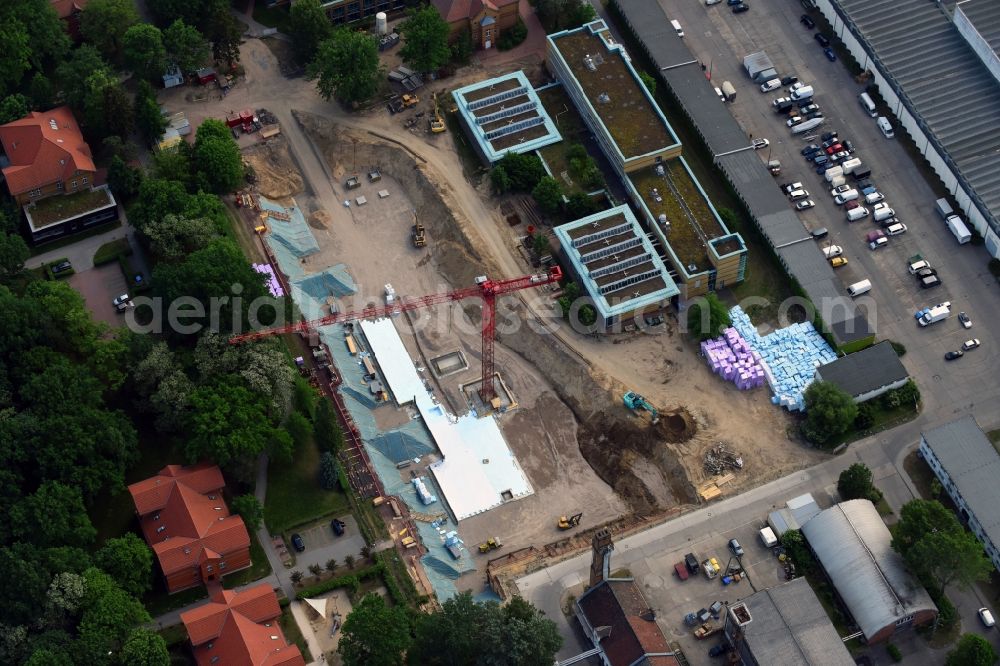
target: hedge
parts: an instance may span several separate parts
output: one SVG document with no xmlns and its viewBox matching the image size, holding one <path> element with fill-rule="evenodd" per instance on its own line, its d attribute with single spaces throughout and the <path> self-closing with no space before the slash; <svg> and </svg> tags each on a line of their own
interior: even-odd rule
<svg viewBox="0 0 1000 666">
<path fill-rule="evenodd" d="M 373 577 L 383 575 L 386 568 L 384 563 L 380 562 L 376 564 L 354 572 L 350 575 L 333 578 L 302 589 L 296 595 L 296 599 L 301 600 L 313 597 L 343 587 L 357 588 L 363 580 Z"/>
<path fill-rule="evenodd" d="M 67 257 L 62 257 L 47 263 L 43 268 L 47 280 L 58 280 L 67 278 L 75 273 L 75 269 L 71 267 L 57 274 L 53 272 L 52 268 L 63 262 L 67 262 L 69 261 Z"/>
<path fill-rule="evenodd" d="M 99 247 L 94 255 L 93 262 L 95 266 L 99 266 L 110 263 L 118 259 L 120 255 L 128 256 L 132 254 L 132 249 L 127 239 L 123 238 L 108 242 Z"/>
<path fill-rule="evenodd" d="M 135 279 L 137 272 L 133 268 L 127 255 L 123 254 L 119 254 L 117 258 L 126 279 L 127 291 L 132 294 L 147 291 L 150 287 L 148 276 L 144 275 L 141 283 L 137 283 Z"/>
</svg>

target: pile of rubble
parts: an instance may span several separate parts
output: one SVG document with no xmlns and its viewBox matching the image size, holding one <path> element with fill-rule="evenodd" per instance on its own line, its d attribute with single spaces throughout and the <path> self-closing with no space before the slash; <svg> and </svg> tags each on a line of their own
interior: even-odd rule
<svg viewBox="0 0 1000 666">
<path fill-rule="evenodd" d="M 724 443 L 720 442 L 705 454 L 704 467 L 706 473 L 714 475 L 722 474 L 727 469 L 737 470 L 743 468 L 743 459 L 736 452 L 729 449 Z"/>
</svg>

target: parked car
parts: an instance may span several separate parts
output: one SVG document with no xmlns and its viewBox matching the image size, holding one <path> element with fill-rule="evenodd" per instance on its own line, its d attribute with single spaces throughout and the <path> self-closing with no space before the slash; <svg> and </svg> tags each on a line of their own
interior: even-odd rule
<svg viewBox="0 0 1000 666">
<path fill-rule="evenodd" d="M 808 209 L 814 207 L 815 205 L 814 201 L 810 199 L 806 199 L 798 201 L 795 205 L 796 209 L 800 211 Z"/>
<path fill-rule="evenodd" d="M 832 144 L 824 150 L 829 156 L 844 149 L 841 143 L 837 142 Z"/>
<path fill-rule="evenodd" d="M 787 127 L 792 127 L 801 123 L 804 122 L 805 119 L 797 115 L 790 117 L 786 122 Z"/>
<path fill-rule="evenodd" d="M 732 12 L 735 14 L 743 13 L 749 11 L 750 7 L 747 3 L 741 3 L 734 6 L 733 5 Z"/>
<path fill-rule="evenodd" d="M 891 225 L 886 228 L 886 234 L 889 236 L 894 236 L 902 234 L 907 232 L 908 228 L 905 224 L 899 223 Z"/>
<path fill-rule="evenodd" d="M 921 288 L 928 289 L 939 286 L 943 283 L 937 275 L 932 275 L 927 277 L 920 279 L 919 283 Z"/>
<path fill-rule="evenodd" d="M 800 154 L 804 156 L 808 156 L 814 153 L 818 152 L 822 150 L 820 146 L 816 144 L 810 144 L 800 150 Z"/>
<path fill-rule="evenodd" d="M 802 182 L 794 182 L 792 183 L 786 183 L 781 185 L 781 190 L 786 194 L 790 193 L 791 191 L 804 188 Z"/>
<path fill-rule="evenodd" d="M 842 144 L 847 152 L 852 154 L 855 152 L 855 148 L 853 144 L 850 140 L 843 140 Z"/>
<path fill-rule="evenodd" d="M 837 256 L 839 257 L 834 257 L 830 259 L 830 263 L 833 268 L 837 268 L 848 264 L 848 258 L 841 256 Z"/>
<path fill-rule="evenodd" d="M 837 187 L 830 191 L 830 195 L 833 196 L 837 196 L 837 195 L 851 190 L 853 186 L 845 184 Z"/>
<path fill-rule="evenodd" d="M 851 200 L 846 203 L 844 207 L 845 207 L 845 210 L 851 210 L 860 206 L 860 203 L 856 200 Z"/>
<path fill-rule="evenodd" d="M 705 2 L 706 6 L 710 6 L 713 5 L 718 4 L 723 0 L 705 0 Z"/>
<path fill-rule="evenodd" d="M 834 130 L 823 133 L 821 136 L 821 141 L 825 142 L 830 140 L 837 139 L 839 133 L 835 130 Z"/>
<path fill-rule="evenodd" d="M 772 106 L 778 107 L 784 103 L 794 104 L 794 101 L 789 98 L 785 97 L 780 97 L 772 101 Z"/>
<path fill-rule="evenodd" d="M 836 163 L 846 159 L 849 157 L 849 153 L 845 149 L 830 155 L 830 160 L 832 163 Z"/>
<path fill-rule="evenodd" d="M 981 343 L 979 339 L 970 339 L 963 343 L 962 347 L 963 351 L 967 351 L 979 347 Z"/>
<path fill-rule="evenodd" d="M 698 573 L 699 569 L 699 565 L 698 558 L 692 553 L 687 553 L 684 558 L 686 567 L 690 572 L 694 574 Z"/>
<path fill-rule="evenodd" d="M 346 525 L 342 520 L 334 518 L 336 519 L 331 520 L 331 528 L 336 536 L 341 536 L 345 533 L 345 529 Z"/>
<path fill-rule="evenodd" d="M 808 29 L 812 30 L 815 26 L 815 22 L 809 15 L 803 14 L 800 19 L 800 23 Z"/>
<path fill-rule="evenodd" d="M 990 610 L 984 607 L 979 609 L 977 613 L 980 619 L 986 627 L 990 628 L 995 626 L 995 621 L 993 616 Z"/>
<path fill-rule="evenodd" d="M 828 234 L 828 229 L 825 227 L 821 227 L 814 230 L 810 233 L 814 239 L 820 239 L 825 238 Z"/>
<path fill-rule="evenodd" d="M 734 538 L 729 540 L 728 544 L 729 548 L 736 557 L 741 557 L 744 555 L 744 551 L 742 547 L 739 543 L 737 539 Z"/>
<path fill-rule="evenodd" d="M 294 550 L 300 553 L 305 551 L 305 546 L 302 537 L 297 533 L 291 534 L 291 540 Z"/>
<path fill-rule="evenodd" d="M 950 351 L 946 353 L 944 358 L 949 361 L 953 360 L 963 357 L 965 353 L 961 350 L 956 350 L 954 351 Z M 991 624 L 986 626 L 992 626 Z"/>
<path fill-rule="evenodd" d="M 781 78 L 781 86 L 789 86 L 799 81 L 798 77 L 793 75 L 788 76 Z"/>
<path fill-rule="evenodd" d="M 831 62 L 836 62 L 837 58 L 835 51 L 830 47 L 824 48 L 824 53 L 827 58 Z"/>
<path fill-rule="evenodd" d="M 888 238 L 884 237 L 881 237 L 869 243 L 869 248 L 874 251 L 883 247 L 888 244 Z"/>
<path fill-rule="evenodd" d="M 769 146 L 769 140 L 765 138 L 756 138 L 752 140 L 752 145 L 755 150 L 759 150 L 765 148 Z"/>
<path fill-rule="evenodd" d="M 843 254 L 843 250 L 841 246 L 833 245 L 822 248 L 825 257 L 829 259 Z"/>
<path fill-rule="evenodd" d="M 734 6 L 741 3 L 743 1 L 741 0 L 727 0 L 727 5 L 732 6 Z"/>
<path fill-rule="evenodd" d="M 788 194 L 792 201 L 796 201 L 798 200 L 807 198 L 809 195 L 809 191 L 802 189 L 798 190 L 794 190 Z"/>
<path fill-rule="evenodd" d="M 821 145 L 824 151 L 828 148 L 834 145 L 839 143 L 838 137 L 834 136 L 829 139 L 825 140 Z"/>
<path fill-rule="evenodd" d="M 130 297 L 126 292 L 114 298 L 112 302 L 113 306 L 118 306 L 128 301 Z"/>
<path fill-rule="evenodd" d="M 709 651 L 709 657 L 717 657 L 726 654 L 732 650 L 732 647 L 727 643 L 723 643 L 713 646 Z"/>
<path fill-rule="evenodd" d="M 882 193 L 876 190 L 877 191 L 865 192 L 865 199 L 867 203 L 872 204 L 884 201 L 885 197 Z"/>
<path fill-rule="evenodd" d="M 63 261 L 51 267 L 52 274 L 57 274 L 63 272 L 72 268 L 71 263 L 67 260 L 68 261 Z"/>
<path fill-rule="evenodd" d="M 777 89 L 781 87 L 781 81 L 778 77 L 767 81 L 760 85 L 760 89 L 762 93 L 770 92 Z M 735 6 L 734 11 L 735 13 Z"/>
<path fill-rule="evenodd" d="M 806 115 L 820 111 L 819 104 L 812 103 L 804 106 L 800 107 L 799 112 L 800 115 Z"/>
<path fill-rule="evenodd" d="M 814 38 L 819 44 L 823 48 L 829 47 L 830 43 L 829 39 L 821 33 L 815 33 Z"/>
<path fill-rule="evenodd" d="M 958 313 L 958 319 L 961 324 L 963 328 L 968 329 L 972 327 L 972 323 L 971 320 L 966 313 L 963 311 Z"/>
</svg>

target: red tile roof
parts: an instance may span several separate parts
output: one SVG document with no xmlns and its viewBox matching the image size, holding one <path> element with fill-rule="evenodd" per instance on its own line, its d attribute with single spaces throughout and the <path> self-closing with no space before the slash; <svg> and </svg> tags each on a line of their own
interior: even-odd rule
<svg viewBox="0 0 1000 666">
<path fill-rule="evenodd" d="M 475 17 L 483 10 L 484 6 L 495 11 L 499 8 L 512 4 L 517 4 L 520 0 L 432 0 L 432 3 L 447 23 L 451 23 L 463 19 L 470 19 Z"/>
<path fill-rule="evenodd" d="M 136 507 L 137 513 L 141 516 L 163 508 L 176 483 L 180 482 L 199 493 L 207 495 L 224 488 L 225 482 L 218 466 L 207 463 L 191 466 L 169 465 L 160 470 L 157 476 L 132 484 L 128 487 Z"/>
<path fill-rule="evenodd" d="M 78 125 L 68 107 L 60 107 L 44 112 L 33 112 L 24 118 L 0 126 L 0 142 L 11 164 L 2 171 L 12 196 L 58 182 L 70 179 L 76 171 L 94 172 L 96 168 L 89 147 L 83 138 Z"/>
<path fill-rule="evenodd" d="M 75 11 L 83 11 L 88 3 L 88 0 L 50 0 L 50 3 L 60 19 L 66 19 L 73 15 Z"/>
<path fill-rule="evenodd" d="M 304 666 L 304 660 L 297 646 L 288 645 L 277 619 L 281 612 L 275 593 L 268 585 L 264 584 L 240 592 L 220 590 L 214 593 L 210 602 L 180 615 L 188 633 L 199 666 L 214 664 L 229 666 Z"/>
<path fill-rule="evenodd" d="M 633 580 L 606 580 L 584 594 L 578 603 L 591 627 L 595 629 L 608 628 L 607 635 L 600 640 L 600 645 L 612 666 L 625 666 L 634 663 L 645 655 L 662 655 L 657 657 L 647 657 L 646 663 L 667 666 L 676 666 L 679 662 L 672 656 L 662 656 L 671 651 L 667 640 L 657 623 L 640 590 Z"/>
<path fill-rule="evenodd" d="M 249 535 L 241 517 L 230 514 L 222 496 L 223 478 L 218 466 L 201 464 L 193 467 L 167 466 L 157 476 L 129 486 L 144 535 L 157 557 L 165 576 L 198 565 L 208 559 L 221 559 L 231 553 L 250 547 Z"/>
</svg>

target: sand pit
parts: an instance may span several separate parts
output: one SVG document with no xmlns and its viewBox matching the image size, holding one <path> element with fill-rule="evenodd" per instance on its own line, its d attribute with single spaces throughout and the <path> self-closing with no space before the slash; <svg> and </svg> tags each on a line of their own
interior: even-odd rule
<svg viewBox="0 0 1000 666">
<path fill-rule="evenodd" d="M 270 199 L 286 199 L 303 192 L 303 180 L 291 158 L 286 140 L 279 135 L 244 149 L 243 154 L 244 161 L 252 168 L 256 177 L 256 185 L 259 192 Z"/>
</svg>

